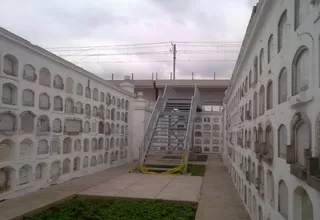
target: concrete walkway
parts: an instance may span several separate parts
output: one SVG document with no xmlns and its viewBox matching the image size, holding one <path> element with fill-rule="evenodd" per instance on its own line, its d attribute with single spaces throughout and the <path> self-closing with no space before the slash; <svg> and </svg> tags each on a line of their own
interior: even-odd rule
<svg viewBox="0 0 320 220">
<path fill-rule="evenodd" d="M 196 216 L 196 220 L 233 220 L 250 220 L 250 218 L 242 202 L 242 201 L 233 184 L 230 176 L 228 172 L 221 159 L 217 157 L 213 156 L 209 156 L 208 158 L 206 171 L 201 192 L 200 201 L 198 207 Z"/>
<path fill-rule="evenodd" d="M 44 189 L 15 198 L 0 203 L 0 219 L 3 220 L 16 219 L 20 219 L 23 215 L 37 211 L 46 209 L 57 203 L 70 199 L 78 193 L 91 187 L 95 186 L 126 173 L 135 166 L 131 162 L 123 165 L 89 175 L 79 178 L 67 181 L 63 183 L 45 188 Z"/>
<path fill-rule="evenodd" d="M 77 195 L 81 196 L 94 197 L 119 198 L 153 199 L 158 199 L 175 201 L 186 202 L 192 202 L 197 203 L 199 198 L 203 177 L 189 176 L 167 175 L 147 175 L 136 173 L 127 173 L 98 185 L 90 188 L 79 193 Z"/>
</svg>

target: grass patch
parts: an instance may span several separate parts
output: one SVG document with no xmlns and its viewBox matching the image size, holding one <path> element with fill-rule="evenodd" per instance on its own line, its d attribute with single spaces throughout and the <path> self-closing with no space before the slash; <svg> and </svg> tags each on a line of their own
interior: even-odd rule
<svg viewBox="0 0 320 220">
<path fill-rule="evenodd" d="M 197 155 L 197 161 L 206 162 L 208 157 L 208 155 Z"/>
<path fill-rule="evenodd" d="M 204 165 L 198 165 L 192 164 L 188 164 L 187 171 L 187 172 L 192 174 L 192 176 L 204 176 L 206 168 L 206 166 Z"/>
<path fill-rule="evenodd" d="M 77 198 L 64 203 L 38 214 L 28 217 L 24 217 L 23 220 L 195 220 L 196 206 L 192 204 L 185 204 L 173 203 L 162 201 L 136 201 L 132 200 L 128 201 L 112 200 L 92 200 L 84 198 Z"/>
<path fill-rule="evenodd" d="M 193 157 L 189 157 L 189 161 L 205 162 L 207 161 L 208 155 L 194 155 Z"/>
</svg>

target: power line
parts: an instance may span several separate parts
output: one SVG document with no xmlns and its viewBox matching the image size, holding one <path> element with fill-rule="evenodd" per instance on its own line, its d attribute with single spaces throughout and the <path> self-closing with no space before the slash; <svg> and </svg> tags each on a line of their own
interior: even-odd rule
<svg viewBox="0 0 320 220">
<path fill-rule="evenodd" d="M 239 53 L 241 44 L 241 42 L 223 42 L 215 41 L 203 42 L 181 41 L 175 41 L 171 42 L 154 42 L 148 43 L 126 44 L 105 45 L 87 46 L 77 46 L 55 47 L 46 48 L 61 57 L 68 58 L 75 57 L 75 60 L 70 61 L 76 64 L 123 64 L 146 63 L 168 63 L 172 64 L 173 72 L 173 79 L 175 79 L 175 72 L 177 63 L 212 62 L 226 62 L 235 63 L 237 59 L 233 56 Z M 131 56 L 139 56 L 142 60 L 135 59 L 131 61 Z M 173 55 L 171 60 L 168 55 Z M 109 56 L 111 59 L 104 59 Z M 190 59 L 191 56 L 197 56 L 197 58 L 193 57 Z M 202 54 L 202 58 L 198 56 Z M 112 59 L 110 57 L 118 57 Z M 149 58 L 145 58 L 145 56 L 149 56 Z M 151 60 L 151 59 L 156 58 L 157 55 L 157 59 Z"/>
<path fill-rule="evenodd" d="M 92 61 L 74 62 L 75 63 L 82 63 L 86 64 L 91 63 L 116 63 L 114 64 L 121 63 L 149 63 L 156 62 L 154 63 L 163 62 L 172 62 L 172 60 L 151 60 L 145 61 L 141 60 L 137 60 L 135 61 L 98 61 L 96 62 Z M 213 60 L 178 60 L 180 63 L 180 61 L 185 62 L 234 62 L 237 60 L 229 60 L 219 59 L 215 59 Z"/>
<path fill-rule="evenodd" d="M 240 52 L 238 51 L 226 51 L 228 50 L 220 51 L 195 51 L 197 50 L 193 51 L 191 51 L 185 50 L 187 51 L 181 50 L 183 51 L 179 50 L 178 53 L 187 54 L 223 54 L 230 53 L 237 54 Z"/>
<path fill-rule="evenodd" d="M 112 53 L 104 54 L 99 53 L 93 54 L 59 54 L 58 56 L 66 57 L 75 56 L 88 56 L 86 57 L 93 56 L 108 56 L 125 55 L 135 55 L 148 54 L 146 55 L 155 54 L 170 54 L 170 52 L 168 51 L 158 51 L 156 52 L 144 52 L 128 53 L 114 53 L 110 54 Z"/>
<path fill-rule="evenodd" d="M 118 53 L 99 53 L 85 54 L 81 53 L 73 54 L 59 54 L 57 55 L 63 57 L 80 56 L 84 56 L 88 57 L 97 56 L 108 56 L 127 55 L 140 55 L 147 54 L 145 55 L 156 54 L 162 55 L 165 54 L 169 54 L 172 52 L 168 51 L 146 51 L 144 52 L 134 52 L 122 53 L 124 52 Z M 211 50 L 211 51 L 189 50 L 178 50 L 180 51 L 176 51 L 176 53 L 183 54 L 199 54 L 197 55 L 206 54 L 225 54 L 227 53 L 236 54 L 239 52 L 237 51 L 226 51 L 228 50 L 220 51 L 222 50 L 215 51 Z"/>
<path fill-rule="evenodd" d="M 55 52 L 59 52 L 68 51 L 66 52 L 75 51 L 79 51 L 95 49 L 102 51 L 113 50 L 131 50 L 144 49 L 161 48 L 167 48 L 171 45 L 156 45 L 154 46 L 146 46 L 128 47 L 108 47 L 106 48 L 98 46 L 89 48 L 73 48 L 65 49 L 67 48 L 57 49 L 51 49 L 51 51 Z"/>
<path fill-rule="evenodd" d="M 145 43 L 129 44 L 124 44 L 108 45 L 103 45 L 87 46 L 76 46 L 56 47 L 52 47 L 44 48 L 49 50 L 62 49 L 70 49 L 79 48 L 77 49 L 83 48 L 83 49 L 95 47 L 103 48 L 106 47 L 123 47 L 140 46 L 144 45 L 165 44 L 171 44 L 171 42 L 155 42 L 151 43 Z"/>
<path fill-rule="evenodd" d="M 55 47 L 48 47 L 44 49 L 52 50 L 71 49 L 80 49 L 97 48 L 101 48 L 99 49 L 106 48 L 124 48 L 140 46 L 155 45 L 164 44 L 168 44 L 168 46 L 171 46 L 171 43 L 180 44 L 194 44 L 196 45 L 201 44 L 198 46 L 206 46 L 229 45 L 237 45 L 237 44 L 241 46 L 241 42 L 225 42 L 219 41 L 205 42 L 199 42 L 175 41 L 172 41 L 168 42 L 158 42 L 146 43 L 126 44 L 105 45 L 83 46 L 75 46 Z"/>
<path fill-rule="evenodd" d="M 210 41 L 204 42 L 206 41 L 201 42 L 189 41 L 173 41 L 176 43 L 193 44 L 191 43 L 196 44 L 221 44 L 225 43 L 230 44 L 241 44 L 241 42 L 233 41 Z"/>
</svg>

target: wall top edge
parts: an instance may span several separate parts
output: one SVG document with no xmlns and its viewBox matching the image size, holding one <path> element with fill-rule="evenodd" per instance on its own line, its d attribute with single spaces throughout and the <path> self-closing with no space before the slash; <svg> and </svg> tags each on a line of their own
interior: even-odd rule
<svg viewBox="0 0 320 220">
<path fill-rule="evenodd" d="M 259 2 L 253 7 L 252 12 L 245 34 L 242 44 L 233 73 L 231 77 L 230 84 L 226 94 L 226 99 L 228 99 L 231 94 L 232 91 L 231 86 L 236 80 L 239 74 L 239 71 L 242 65 L 243 61 L 246 57 L 248 54 L 247 52 L 251 45 L 250 44 L 252 38 L 255 34 L 259 32 L 262 27 L 257 25 L 263 18 L 264 20 L 263 11 L 264 13 L 266 7 L 269 6 L 275 2 L 272 0 L 259 0 Z"/>
</svg>

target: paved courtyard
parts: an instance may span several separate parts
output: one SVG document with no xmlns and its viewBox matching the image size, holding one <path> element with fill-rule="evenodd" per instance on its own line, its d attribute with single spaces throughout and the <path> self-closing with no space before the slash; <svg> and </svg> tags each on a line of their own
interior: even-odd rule
<svg viewBox="0 0 320 220">
<path fill-rule="evenodd" d="M 136 173 L 127 173 L 90 188 L 81 192 L 77 193 L 77 195 L 84 196 L 95 196 L 113 198 L 126 198 L 159 199 L 176 201 L 191 202 L 198 202 L 199 197 L 202 183 L 202 177 L 188 176 L 164 175 L 147 175 Z"/>
</svg>

